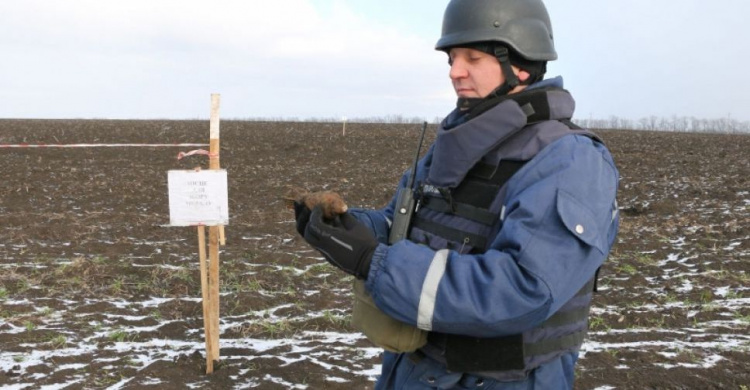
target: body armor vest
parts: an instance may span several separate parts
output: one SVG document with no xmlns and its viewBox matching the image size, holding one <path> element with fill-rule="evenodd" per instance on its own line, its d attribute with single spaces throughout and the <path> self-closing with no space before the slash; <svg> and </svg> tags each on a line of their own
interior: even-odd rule
<svg viewBox="0 0 750 390">
<path fill-rule="evenodd" d="M 457 186 L 442 188 L 429 183 L 429 179 L 419 184 L 416 195 L 418 204 L 409 235 L 411 241 L 427 245 L 435 250 L 451 249 L 461 253 L 481 253 L 486 251 L 502 227 L 506 183 L 537 153 L 552 142 L 566 135 L 581 134 L 602 142 L 596 135 L 575 125 L 568 119 L 550 119 L 547 91 L 543 90 L 509 96 L 527 113 L 527 125 L 505 139 L 471 168 Z M 524 378 L 530 370 L 567 352 L 579 349 L 586 334 L 589 309 L 596 277 L 585 286 L 555 314 L 535 328 L 520 334 L 494 338 L 483 338 L 430 332 L 427 345 L 420 352 L 445 364 L 449 371 L 475 373 L 501 380 L 510 380 Z M 427 160 L 425 166 L 429 170 L 432 162 Z M 545 122 L 545 126 L 534 126 L 540 122 Z"/>
</svg>

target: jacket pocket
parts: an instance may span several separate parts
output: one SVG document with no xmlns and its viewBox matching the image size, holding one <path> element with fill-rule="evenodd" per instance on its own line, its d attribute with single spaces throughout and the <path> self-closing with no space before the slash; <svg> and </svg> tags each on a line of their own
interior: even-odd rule
<svg viewBox="0 0 750 390">
<path fill-rule="evenodd" d="M 557 195 L 557 208 L 558 214 L 567 230 L 574 236 L 583 243 L 596 248 L 603 254 L 605 250 L 605 238 L 598 224 L 594 214 L 588 207 L 578 200 L 572 195 L 564 191 L 560 190 Z"/>
</svg>

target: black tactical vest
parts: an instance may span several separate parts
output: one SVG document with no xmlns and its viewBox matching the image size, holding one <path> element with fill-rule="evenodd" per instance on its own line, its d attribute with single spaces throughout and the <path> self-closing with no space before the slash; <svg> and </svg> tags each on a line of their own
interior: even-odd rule
<svg viewBox="0 0 750 390">
<path fill-rule="evenodd" d="M 420 183 L 417 190 L 418 208 L 413 218 L 409 237 L 411 241 L 427 245 L 435 250 L 450 249 L 463 253 L 484 253 L 502 227 L 506 183 L 537 153 L 547 145 L 564 136 L 575 134 L 585 135 L 601 143 L 596 135 L 575 125 L 568 119 L 550 120 L 546 92 L 520 94 L 517 102 L 527 114 L 528 125 L 498 146 L 496 152 L 511 143 L 532 139 L 538 144 L 526 160 L 500 159 L 498 163 L 491 164 L 494 150 L 472 168 L 456 188 L 438 188 L 427 183 Z M 427 345 L 419 351 L 446 364 L 448 371 L 477 373 L 502 380 L 521 379 L 531 370 L 567 352 L 579 349 L 585 337 L 590 303 L 595 282 L 595 277 L 556 313 L 537 327 L 522 334 L 493 338 L 482 338 L 430 332 Z M 546 126 L 533 126 L 544 121 Z M 428 170 L 432 161 L 427 161 L 426 166 Z M 538 132 L 545 132 L 544 136 L 539 136 Z"/>
</svg>

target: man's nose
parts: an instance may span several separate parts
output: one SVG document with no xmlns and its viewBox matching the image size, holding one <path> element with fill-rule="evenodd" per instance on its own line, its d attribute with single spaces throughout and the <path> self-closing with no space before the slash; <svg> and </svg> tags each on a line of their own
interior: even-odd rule
<svg viewBox="0 0 750 390">
<path fill-rule="evenodd" d="M 468 74 L 464 61 L 455 58 L 451 65 L 449 76 L 452 79 L 457 79 L 466 77 Z"/>
</svg>

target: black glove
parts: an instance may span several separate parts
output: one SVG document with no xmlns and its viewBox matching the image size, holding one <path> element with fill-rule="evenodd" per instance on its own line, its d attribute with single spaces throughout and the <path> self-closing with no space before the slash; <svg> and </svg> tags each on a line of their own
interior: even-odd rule
<svg viewBox="0 0 750 390">
<path fill-rule="evenodd" d="M 294 201 L 294 208 L 296 224 L 296 229 L 303 238 L 305 234 L 305 229 L 310 219 L 311 211 L 303 202 L 298 201 Z"/>
<path fill-rule="evenodd" d="M 378 245 L 378 241 L 367 227 L 348 213 L 341 214 L 330 220 L 323 219 L 323 209 L 319 206 L 314 208 L 310 216 L 304 235 L 305 240 L 322 254 L 331 264 L 360 279 L 367 279 L 373 254 Z"/>
</svg>

